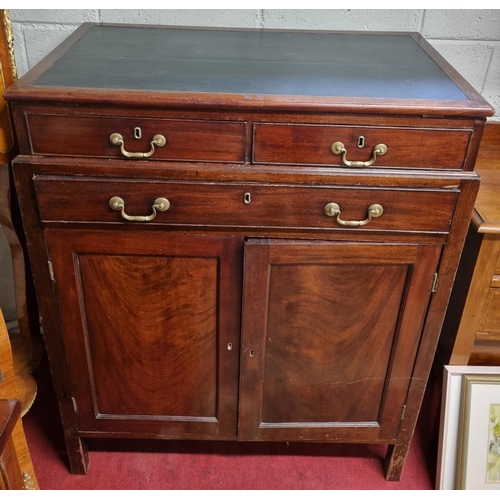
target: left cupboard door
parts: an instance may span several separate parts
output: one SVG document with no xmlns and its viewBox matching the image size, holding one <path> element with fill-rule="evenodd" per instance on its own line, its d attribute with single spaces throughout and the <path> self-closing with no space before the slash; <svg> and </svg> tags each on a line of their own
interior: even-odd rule
<svg viewBox="0 0 500 500">
<path fill-rule="evenodd" d="M 52 265 L 62 333 L 71 376 L 80 435 L 99 433 L 174 438 L 233 438 L 237 432 L 237 406 L 243 240 L 236 238 L 174 235 L 128 227 L 120 230 L 46 229 L 46 240 Z"/>
</svg>

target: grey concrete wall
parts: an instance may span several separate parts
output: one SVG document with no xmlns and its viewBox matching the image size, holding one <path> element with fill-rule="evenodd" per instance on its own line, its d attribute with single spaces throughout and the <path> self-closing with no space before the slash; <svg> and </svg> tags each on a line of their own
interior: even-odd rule
<svg viewBox="0 0 500 500">
<path fill-rule="evenodd" d="M 96 9 L 64 10 L 10 9 L 15 39 L 15 54 L 20 76 L 24 73 L 61 42 L 80 24 L 87 21 L 95 22 L 167 25 L 267 28 L 278 29 L 301 29 L 383 31 L 419 31 L 497 110 L 494 121 L 500 121 L 500 9 L 462 10 L 423 9 L 391 10 L 336 9 L 332 10 L 275 10 L 259 9 L 223 10 L 219 9 L 205 10 L 190 9 L 186 10 Z"/>
<path fill-rule="evenodd" d="M 500 121 L 500 10 L 444 10 L 440 9 L 376 10 L 347 9 L 343 10 L 277 10 L 259 9 L 223 10 L 219 9 L 209 10 L 188 9 L 184 10 L 98 9 L 9 9 L 15 38 L 13 47 L 20 77 L 60 43 L 83 22 L 95 22 L 141 24 L 287 29 L 385 31 L 419 31 L 498 111 L 492 121 Z M 10 269 L 10 253 L 4 238 L 0 236 L 0 304 L 8 317 L 13 315 L 13 296 L 12 273 Z"/>
</svg>

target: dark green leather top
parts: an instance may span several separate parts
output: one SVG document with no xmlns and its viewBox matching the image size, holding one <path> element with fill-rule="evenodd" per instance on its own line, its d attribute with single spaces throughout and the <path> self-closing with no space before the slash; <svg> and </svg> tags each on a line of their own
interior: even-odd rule
<svg viewBox="0 0 500 500">
<path fill-rule="evenodd" d="M 107 89 L 131 89 L 161 91 L 214 92 L 220 93 L 385 98 L 461 100 L 468 99 L 457 86 L 419 46 L 410 35 L 390 35 L 308 32 L 289 32 L 183 29 L 162 29 L 157 27 L 105 26 L 95 25 L 53 65 L 35 81 L 34 85 Z"/>
</svg>

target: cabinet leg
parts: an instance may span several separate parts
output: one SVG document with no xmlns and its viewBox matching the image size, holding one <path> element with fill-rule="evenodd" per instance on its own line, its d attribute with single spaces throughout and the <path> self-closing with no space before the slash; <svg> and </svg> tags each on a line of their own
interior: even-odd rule
<svg viewBox="0 0 500 500">
<path fill-rule="evenodd" d="M 410 443 L 406 444 L 400 445 L 389 445 L 387 453 L 383 465 L 386 481 L 400 481 L 403 469 L 406 459 L 407 455 L 409 451 Z"/>
<path fill-rule="evenodd" d="M 74 436 L 66 436 L 66 445 L 68 454 L 70 470 L 73 475 L 83 475 L 88 472 L 89 464 L 89 458 L 86 444 L 85 444 L 81 438 Z"/>
</svg>

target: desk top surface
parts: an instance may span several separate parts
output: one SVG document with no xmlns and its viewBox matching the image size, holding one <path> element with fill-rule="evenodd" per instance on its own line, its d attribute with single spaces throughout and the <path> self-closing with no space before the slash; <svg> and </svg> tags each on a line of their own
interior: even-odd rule
<svg viewBox="0 0 500 500">
<path fill-rule="evenodd" d="M 94 88 L 219 93 L 373 97 L 377 98 L 468 99 L 458 87 L 420 47 L 410 35 L 397 36 L 389 35 L 295 32 L 228 31 L 208 30 L 137 28 L 95 26 L 60 59 L 33 83 L 37 85 Z"/>
<path fill-rule="evenodd" d="M 289 96 L 327 101 L 347 99 L 376 100 L 426 100 L 464 103 L 471 108 L 470 93 L 463 90 L 463 85 L 448 75 L 449 69 L 444 61 L 436 62 L 422 47 L 417 34 L 384 34 L 337 32 L 322 32 L 171 28 L 115 25 L 86 26 L 59 57 L 44 66 L 43 61 L 28 84 L 42 93 L 55 89 L 75 89 L 86 92 L 142 91 L 160 93 L 227 95 L 231 100 L 240 95 L 240 100 L 273 99 Z M 18 87 L 24 87 L 22 78 Z"/>
</svg>

